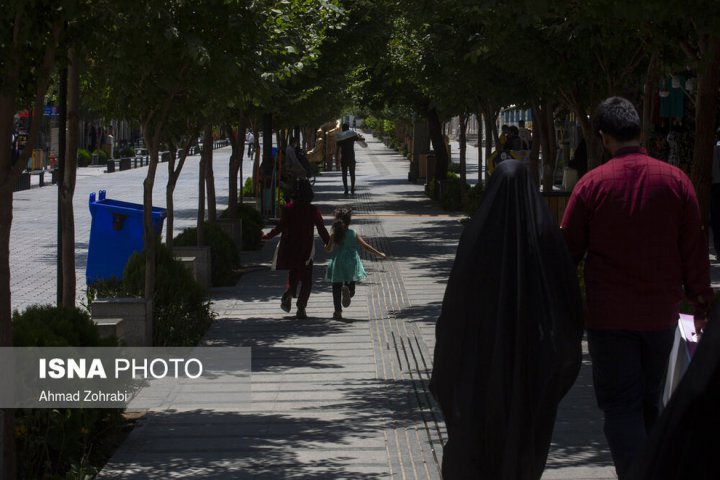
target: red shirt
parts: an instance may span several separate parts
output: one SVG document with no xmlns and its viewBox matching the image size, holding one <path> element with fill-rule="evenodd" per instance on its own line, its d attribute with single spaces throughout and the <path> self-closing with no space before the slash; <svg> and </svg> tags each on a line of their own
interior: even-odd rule
<svg viewBox="0 0 720 480">
<path fill-rule="evenodd" d="M 710 287 L 707 239 L 701 223 L 697 197 L 689 178 L 678 168 L 650 157 L 639 146 L 619 149 L 609 162 L 588 172 L 576 185 L 570 198 L 561 225 L 562 230 L 575 261 L 579 262 L 586 253 L 585 276 L 589 328 L 645 331 L 669 328 L 677 324 L 679 303 L 684 289 L 689 301 L 695 306 L 700 295 L 708 306 L 714 295 Z M 696 308 L 696 316 L 705 316 L 705 308 Z"/>
<path fill-rule="evenodd" d="M 276 269 L 293 269 L 305 267 L 311 256 L 314 243 L 314 229 L 316 228 L 324 244 L 329 242 L 329 233 L 325 227 L 321 213 L 317 207 L 311 204 L 302 205 L 291 202 L 283 206 L 279 224 L 268 233 L 267 237 L 271 238 L 282 232 L 279 248 Z"/>
</svg>

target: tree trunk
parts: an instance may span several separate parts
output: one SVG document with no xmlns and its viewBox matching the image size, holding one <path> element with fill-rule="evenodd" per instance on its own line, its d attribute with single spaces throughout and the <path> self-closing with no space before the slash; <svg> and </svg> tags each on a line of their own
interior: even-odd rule
<svg viewBox="0 0 720 480">
<path fill-rule="evenodd" d="M 0 151 L 0 347 L 12 347 L 10 270 L 9 261 L 9 249 L 13 202 L 13 190 L 20 173 L 36 142 L 42 118 L 44 99 L 55 64 L 56 49 L 65 22 L 64 15 L 56 15 L 49 31 L 45 51 L 40 64 L 26 64 L 23 51 L 25 47 L 18 39 L 20 35 L 5 39 L 4 53 L 9 53 L 11 57 L 3 59 L 4 64 L 2 81 L 3 87 L 0 91 L 0 144 L 4 146 Z M 21 83 L 20 67 L 25 71 L 33 70 L 37 82 L 32 107 L 32 118 L 27 145 L 14 164 L 9 144 L 14 125 L 14 115 L 18 108 L 16 95 Z M 0 432 L 3 441 L 0 462 L 0 479 L 16 479 L 16 469 L 14 409 L 4 409 L 0 418 Z M 20 30 L 21 26 L 14 24 L 14 29 Z"/>
<path fill-rule="evenodd" d="M 697 93 L 695 119 L 696 130 L 691 178 L 695 187 L 700 207 L 701 217 L 704 225 L 708 225 L 712 171 L 713 147 L 715 141 L 716 120 L 718 97 L 718 88 L 720 84 L 720 36 L 706 35 L 700 39 L 703 57 L 703 68 L 700 69 L 697 81 Z"/>
<path fill-rule="evenodd" d="M 213 163 L 213 146 L 212 129 L 209 125 L 205 127 L 204 140 L 204 145 L 207 144 L 211 146 L 207 151 L 207 156 L 205 160 L 205 169 L 206 167 L 205 177 L 207 188 L 207 201 L 208 223 L 214 224 L 216 220 L 216 200 Z M 206 153 L 205 148 L 202 153 Z"/>
<path fill-rule="evenodd" d="M 441 182 L 445 180 L 447 176 L 448 166 L 448 154 L 442 133 L 442 125 L 438 113 L 434 107 L 427 112 L 428 119 L 429 133 L 435 156 L 436 162 L 434 176 L 436 182 Z"/>
<path fill-rule="evenodd" d="M 253 170 L 253 193 L 257 198 L 258 194 L 258 187 L 259 177 L 258 173 L 261 159 L 260 138 L 259 131 L 260 130 L 254 129 L 255 133 L 254 147 Z"/>
<path fill-rule="evenodd" d="M 483 169 L 485 161 L 484 162 L 483 153 L 486 148 L 482 144 L 488 142 L 484 133 L 484 119 L 481 109 L 476 113 L 477 123 L 477 133 L 478 139 L 477 139 L 478 169 L 478 177 L 477 181 L 480 186 L 483 181 Z"/>
<path fill-rule="evenodd" d="M 244 137 L 244 133 L 247 128 L 247 118 L 241 113 L 237 130 L 237 134 L 229 127 L 229 135 L 232 147 L 232 151 L 229 163 L 229 181 L 228 204 L 228 214 L 231 219 L 237 219 L 237 211 L 238 197 L 240 197 L 242 204 L 242 190 L 243 186 L 242 179 L 242 167 L 244 156 L 244 148 L 245 144 Z"/>
<path fill-rule="evenodd" d="M 493 149 L 493 145 L 497 145 L 494 135 L 494 124 L 495 120 L 488 109 L 483 112 L 483 116 L 485 132 L 485 172 L 488 172 L 489 168 L 488 161 L 489 163 L 492 153 Z"/>
<path fill-rule="evenodd" d="M 587 163 L 588 171 L 602 164 L 604 152 L 600 137 L 592 130 L 592 117 L 588 118 L 584 108 L 576 101 L 574 105 L 574 110 L 576 117 L 579 121 L 587 147 Z"/>
<path fill-rule="evenodd" d="M 173 248 L 174 222 L 174 192 L 177 182 L 182 171 L 191 146 L 194 144 L 197 137 L 197 130 L 193 128 L 186 141 L 181 151 L 182 152 L 176 167 L 175 164 L 176 159 L 175 154 L 177 150 L 174 145 L 171 149 L 170 161 L 168 163 L 168 179 L 166 187 L 167 223 L 166 245 L 171 252 Z"/>
<path fill-rule="evenodd" d="M 156 275 L 156 250 L 155 235 L 152 223 L 152 197 L 156 172 L 159 159 L 160 133 L 160 126 L 156 127 L 155 132 L 151 132 L 146 122 L 143 129 L 143 135 L 146 140 L 150 157 L 147 174 L 143 184 L 143 203 L 144 243 L 146 258 L 145 285 L 145 300 L 153 300 Z"/>
<path fill-rule="evenodd" d="M 206 182 L 205 178 L 207 157 L 205 151 L 207 148 L 206 137 L 204 134 L 203 147 L 203 151 L 200 156 L 198 178 L 198 185 L 199 189 L 198 194 L 198 208 L 196 228 L 197 232 L 197 246 L 204 246 L 205 242 L 204 235 L 205 209 L 205 198 Z"/>
<path fill-rule="evenodd" d="M 168 180 L 166 186 L 166 210 L 167 214 L 166 221 L 166 246 L 172 254 L 174 237 L 174 191 L 176 183 L 176 178 L 174 178 L 176 157 L 175 149 L 171 147 L 170 152 L 170 157 L 168 161 Z M 188 150 L 184 150 L 185 153 Z"/>
<path fill-rule="evenodd" d="M 466 133 L 467 131 L 468 116 L 465 112 L 459 115 L 459 152 L 460 170 L 460 174 L 461 184 L 464 185 L 467 183 L 466 174 L 466 161 L 467 139 Z"/>
<path fill-rule="evenodd" d="M 244 135 L 249 123 L 247 118 L 244 113 L 241 113 L 239 121 L 238 134 L 240 141 L 240 146 L 238 160 L 238 168 L 234 173 L 234 178 L 238 178 L 239 184 L 239 203 L 244 204 L 244 195 L 243 168 L 245 152 L 244 151 L 245 148 Z M 235 207 L 235 216 L 237 215 L 237 204 Z M 230 217 L 235 218 L 237 217 Z"/>
<path fill-rule="evenodd" d="M 543 159 L 542 184 L 543 192 L 552 192 L 553 184 L 553 170 L 555 157 L 556 153 L 555 148 L 555 142 L 554 127 L 552 124 L 548 125 L 548 117 L 552 120 L 552 115 L 548 116 L 547 112 L 550 107 L 548 103 L 541 105 L 533 105 L 533 112 L 534 126 L 536 125 L 535 131 L 539 136 L 539 141 Z"/>
<path fill-rule="evenodd" d="M 539 186 L 540 182 L 540 166 L 539 157 L 541 140 L 540 142 L 541 135 L 537 134 L 540 129 L 534 126 L 533 131 L 534 138 L 532 139 L 531 148 L 529 156 L 529 168 L 531 177 Z M 530 106 L 533 113 L 533 119 L 537 119 L 536 115 L 539 110 L 538 105 L 534 103 Z"/>
<path fill-rule="evenodd" d="M 0 346 L 12 346 L 11 317 L 11 301 L 9 255 L 10 229 L 12 221 L 13 187 L 11 183 L 0 183 Z M 14 479 L 16 468 L 15 437 L 15 409 L 3 409 L 0 415 L 0 432 L 3 436 L 0 464 L 0 478 Z M 10 138 L 9 134 L 6 138 Z"/>
<path fill-rule="evenodd" d="M 641 140 L 646 149 L 649 145 L 653 114 L 654 100 L 657 89 L 658 78 L 656 64 L 656 54 L 653 54 L 649 63 L 642 94 L 642 131 Z"/>
<path fill-rule="evenodd" d="M 74 49 L 70 49 L 68 53 L 69 61 L 68 70 L 67 125 L 66 148 L 61 196 L 62 274 L 62 305 L 68 307 L 75 307 L 76 286 L 75 257 L 75 231 L 73 201 L 76 183 L 79 112 L 79 92 L 80 86 L 78 58 Z M 61 136 L 66 132 L 60 132 Z"/>
<path fill-rule="evenodd" d="M 242 184 L 239 192 L 237 175 L 243 160 L 243 149 L 240 144 L 244 145 L 244 130 L 240 128 L 236 130 L 228 125 L 228 136 L 230 140 L 231 148 L 231 154 L 228 166 L 228 200 L 227 209 L 229 218 L 234 220 L 237 216 L 237 209 L 238 199 L 241 194 Z"/>
</svg>

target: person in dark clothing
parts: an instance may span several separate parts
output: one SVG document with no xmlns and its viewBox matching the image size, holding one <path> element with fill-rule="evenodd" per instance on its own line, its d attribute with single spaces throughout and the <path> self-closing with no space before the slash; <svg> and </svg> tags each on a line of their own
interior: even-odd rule
<svg viewBox="0 0 720 480">
<path fill-rule="evenodd" d="M 523 149 L 523 144 L 522 140 L 519 135 L 519 128 L 513 125 L 508 128 L 508 134 L 506 138 L 506 141 L 503 146 L 505 151 L 509 151 L 513 150 L 517 151 Z"/>
<path fill-rule="evenodd" d="M 351 185 L 350 191 L 353 195 L 355 192 L 355 169 L 356 165 L 354 147 L 355 141 L 363 139 L 356 134 L 352 135 L 343 134 L 341 133 L 340 139 L 336 140 L 337 150 L 336 155 L 340 153 L 343 185 L 344 187 L 344 195 L 348 196 L 348 189 L 347 176 L 349 171 L 350 175 Z M 347 123 L 343 123 L 341 127 L 342 132 L 349 132 L 349 126 Z"/>
<path fill-rule="evenodd" d="M 578 179 L 582 177 L 587 171 L 587 145 L 585 141 L 584 137 L 582 137 L 575 151 L 572 159 L 568 163 L 568 167 L 575 169 L 578 173 Z"/>
<path fill-rule="evenodd" d="M 444 450 L 441 472 L 446 480 L 469 479 L 540 479 L 546 462 L 558 404 L 576 380 L 581 360 L 582 306 L 575 266 L 562 237 L 526 167 L 520 161 L 506 160 L 497 166 L 488 183 L 483 202 L 462 234 L 436 326 L 436 342 L 430 390 L 442 409 L 448 430 L 448 440 Z"/>
<path fill-rule="evenodd" d="M 720 464 L 716 457 L 718 450 L 717 434 L 720 429 L 720 365 L 720 326 L 717 321 L 720 316 L 720 302 L 716 302 L 710 315 L 710 319 L 698 344 L 690 364 L 686 372 L 657 421 L 650 436 L 630 467 L 628 478 L 632 480 L 715 480 L 720 478 Z"/>
<path fill-rule="evenodd" d="M 290 312 L 293 297 L 298 296 L 296 318 L 301 319 L 307 318 L 306 308 L 311 291 L 314 249 L 314 228 L 316 228 L 324 244 L 327 244 L 330 238 L 319 209 L 311 203 L 314 196 L 311 185 L 306 178 L 297 178 L 295 192 L 292 201 L 285 205 L 282 210 L 279 224 L 268 233 L 262 236 L 263 240 L 269 240 L 281 232 L 282 236 L 276 254 L 275 269 L 289 271 L 285 291 L 282 296 L 281 307 L 286 312 Z M 301 285 L 299 295 L 297 293 L 298 284 Z"/>
</svg>

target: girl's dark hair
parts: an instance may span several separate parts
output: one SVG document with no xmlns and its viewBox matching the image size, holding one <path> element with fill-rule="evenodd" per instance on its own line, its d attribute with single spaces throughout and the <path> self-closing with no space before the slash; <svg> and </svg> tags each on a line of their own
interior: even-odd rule
<svg viewBox="0 0 720 480">
<path fill-rule="evenodd" d="M 334 213 L 335 219 L 332 226 L 333 234 L 333 239 L 336 244 L 340 244 L 343 240 L 346 232 L 351 222 L 352 209 L 346 208 L 337 208 Z"/>
<path fill-rule="evenodd" d="M 314 197 L 312 186 L 308 180 L 304 178 L 297 178 L 296 181 L 294 195 L 293 197 L 296 204 L 305 205 L 309 205 L 312 201 Z"/>
</svg>

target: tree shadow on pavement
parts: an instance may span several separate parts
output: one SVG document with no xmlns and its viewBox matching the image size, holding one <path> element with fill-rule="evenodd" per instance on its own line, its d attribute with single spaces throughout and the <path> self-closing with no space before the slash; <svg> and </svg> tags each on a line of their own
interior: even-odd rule
<svg viewBox="0 0 720 480">
<path fill-rule="evenodd" d="M 384 446 L 376 449 L 358 448 L 382 430 L 377 418 L 339 413 L 335 415 L 303 415 L 225 412 L 199 410 L 187 412 L 152 413 L 146 416 L 141 428 L 136 430 L 98 478 L 149 479 L 181 478 L 226 479 L 264 478 L 271 479 L 336 479 L 341 478 L 374 479 L 386 474 L 387 464 Z"/>
<path fill-rule="evenodd" d="M 243 346 L 252 348 L 252 371 L 256 373 L 265 372 L 280 372 L 286 370 L 299 368 L 318 369 L 316 370 L 342 368 L 343 365 L 331 362 L 331 356 L 322 352 L 321 347 L 303 347 L 295 345 L 283 345 L 284 342 L 295 339 L 309 339 L 347 333 L 352 333 L 349 325 L 324 319 L 310 318 L 303 320 L 290 319 L 286 320 L 250 317 L 245 319 L 227 318 L 220 318 L 205 336 L 204 344 L 210 346 Z M 338 358 L 332 357 L 333 362 Z"/>
</svg>

